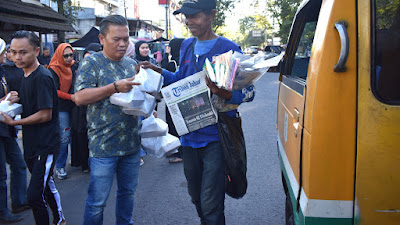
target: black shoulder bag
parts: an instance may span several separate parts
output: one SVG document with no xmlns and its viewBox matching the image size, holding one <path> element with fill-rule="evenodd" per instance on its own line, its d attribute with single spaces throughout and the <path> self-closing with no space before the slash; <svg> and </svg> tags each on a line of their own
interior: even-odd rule
<svg viewBox="0 0 400 225">
<path fill-rule="evenodd" d="M 228 116 L 222 112 L 218 112 L 218 121 L 217 126 L 218 128 L 221 146 L 223 152 L 225 168 L 225 192 L 230 196 L 237 199 L 242 198 L 245 194 L 247 190 L 247 179 L 246 175 L 247 169 L 247 164 L 246 149 L 244 137 L 242 129 L 241 120 L 239 113 L 238 112 L 236 117 L 232 118 Z M 192 46 L 193 63 L 198 73 L 199 71 L 198 67 L 195 61 L 196 57 L 194 53 L 194 49 L 195 41 L 193 41 Z"/>
</svg>

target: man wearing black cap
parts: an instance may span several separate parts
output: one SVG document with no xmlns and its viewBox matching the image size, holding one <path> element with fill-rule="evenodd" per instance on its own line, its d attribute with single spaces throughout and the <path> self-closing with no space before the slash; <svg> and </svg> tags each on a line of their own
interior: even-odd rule
<svg viewBox="0 0 400 225">
<path fill-rule="evenodd" d="M 203 225 L 225 225 L 224 208 L 225 186 L 224 161 L 217 126 L 214 124 L 189 133 L 184 135 L 180 138 L 183 149 L 184 172 L 188 183 L 188 190 Z M 238 45 L 231 41 L 214 33 L 212 27 L 212 22 L 216 14 L 216 0 L 186 0 L 181 8 L 173 13 L 176 14 L 183 13 L 186 18 L 185 22 L 194 37 L 184 40 L 181 46 L 180 65 L 177 71 L 173 73 L 149 63 L 141 63 L 136 67 L 150 68 L 160 73 L 164 76 L 164 85 L 168 85 L 198 72 L 202 69 L 206 59 L 212 61 L 213 56 L 219 55 L 227 52 L 231 50 L 236 51 L 241 51 Z M 237 106 L 243 102 L 253 101 L 254 95 L 254 88 L 252 85 L 242 90 L 230 91 L 218 88 L 214 83 L 208 81 L 207 84 L 212 92 L 222 98 L 227 100 L 224 102 L 231 105 L 233 110 L 224 113 L 228 116 L 235 117 L 237 113 Z"/>
</svg>

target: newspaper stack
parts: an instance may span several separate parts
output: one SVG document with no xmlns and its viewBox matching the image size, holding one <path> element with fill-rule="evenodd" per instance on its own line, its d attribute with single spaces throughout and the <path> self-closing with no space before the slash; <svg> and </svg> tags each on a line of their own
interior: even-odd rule
<svg viewBox="0 0 400 225">
<path fill-rule="evenodd" d="M 156 92 L 160 92 L 163 82 L 163 78 L 160 74 L 153 71 L 153 70 L 141 68 L 139 73 L 135 77 L 135 82 L 141 83 L 141 85 L 134 85 L 131 91 L 127 93 L 117 93 L 113 94 L 110 98 L 110 102 L 115 105 L 123 106 L 123 113 L 130 115 L 143 116 L 147 117 L 153 114 L 156 104 L 156 100 L 153 96 L 147 93 Z"/>
<path fill-rule="evenodd" d="M 10 101 L 4 101 L 0 102 L 0 111 L 13 118 L 14 117 L 17 115 L 22 113 L 22 105 L 17 103 L 10 104 L 9 105 Z M 2 115 L 0 113 L 0 121 L 2 121 L 4 119 Z"/>
<path fill-rule="evenodd" d="M 203 67 L 211 81 L 215 83 L 218 87 L 223 88 L 227 90 L 239 90 L 249 85 L 253 84 L 265 74 L 271 66 L 272 67 L 277 66 L 283 57 L 283 53 L 274 57 L 270 55 L 266 55 L 265 53 L 260 53 L 252 57 L 245 55 L 241 54 L 243 53 L 229 51 L 225 53 L 215 57 L 213 64 L 207 59 Z"/>
<path fill-rule="evenodd" d="M 181 144 L 178 138 L 168 133 L 168 125 L 162 120 L 152 115 L 146 119 L 142 121 L 142 128 L 140 132 L 142 138 L 141 140 L 143 149 L 150 155 L 154 155 L 159 158 L 161 158 L 167 155 L 175 153 Z"/>
<path fill-rule="evenodd" d="M 214 57 L 214 65 L 212 66 L 210 61 L 207 58 L 204 66 L 211 81 L 215 83 L 218 87 L 227 89 L 228 90 L 232 90 L 233 85 L 236 73 L 240 59 L 232 57 L 234 52 L 232 50 L 218 56 Z"/>
</svg>

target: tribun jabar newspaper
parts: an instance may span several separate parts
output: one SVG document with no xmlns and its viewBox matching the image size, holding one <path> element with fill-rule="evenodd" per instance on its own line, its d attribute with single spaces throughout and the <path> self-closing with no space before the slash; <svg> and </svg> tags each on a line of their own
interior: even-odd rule
<svg viewBox="0 0 400 225">
<path fill-rule="evenodd" d="M 178 81 L 166 87 L 161 90 L 163 97 L 170 112 L 172 119 L 177 131 L 180 136 L 207 126 L 217 123 L 217 114 L 210 101 L 210 93 L 205 80 L 206 71 L 202 71 Z"/>
</svg>

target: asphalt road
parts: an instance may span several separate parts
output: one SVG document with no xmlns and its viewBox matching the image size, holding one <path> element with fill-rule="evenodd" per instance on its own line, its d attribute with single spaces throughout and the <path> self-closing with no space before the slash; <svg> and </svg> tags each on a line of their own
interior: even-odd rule
<svg viewBox="0 0 400 225">
<path fill-rule="evenodd" d="M 225 206 L 226 224 L 231 225 L 277 225 L 284 224 L 284 193 L 282 187 L 276 145 L 276 131 L 275 127 L 276 117 L 276 108 L 278 88 L 278 73 L 267 73 L 256 84 L 256 96 L 254 102 L 242 104 L 239 109 L 242 115 L 243 128 L 247 147 L 248 169 L 248 187 L 247 194 L 242 198 L 238 200 L 226 196 Z M 200 224 L 194 205 L 190 202 L 190 198 L 187 192 L 187 184 L 183 172 L 183 164 L 170 164 L 166 158 L 160 159 L 146 155 L 144 165 L 140 170 L 139 186 L 137 190 L 133 218 L 136 225 L 195 225 Z M 82 221 L 85 202 L 90 175 L 82 173 L 81 169 L 67 166 L 69 178 L 65 180 L 59 180 L 55 178 L 57 187 L 60 193 L 64 212 L 68 225 L 81 225 Z M 104 225 L 110 225 L 115 224 L 115 207 L 116 182 L 115 181 L 104 212 Z M 33 214 L 29 210 L 21 213 L 25 218 L 15 225 L 34 225 Z M 163 108 L 162 105 L 159 109 L 159 115 L 163 119 Z"/>
</svg>

